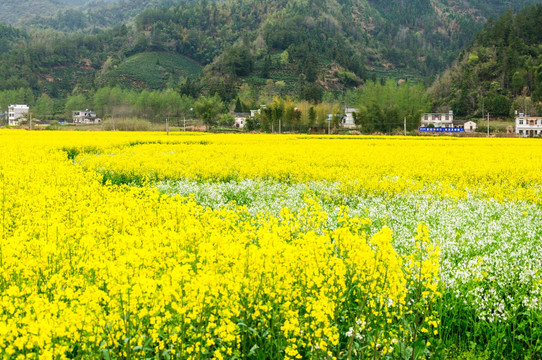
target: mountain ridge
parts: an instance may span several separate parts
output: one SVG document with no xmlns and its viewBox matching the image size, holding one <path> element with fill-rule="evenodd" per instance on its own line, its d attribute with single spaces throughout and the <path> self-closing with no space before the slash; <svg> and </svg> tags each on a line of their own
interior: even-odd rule
<svg viewBox="0 0 542 360">
<path fill-rule="evenodd" d="M 528 6 L 518 13 L 506 12 L 497 19 L 488 23 L 472 45 L 461 54 L 450 69 L 440 76 L 431 88 L 430 92 L 435 108 L 451 103 L 458 114 L 464 116 L 484 116 L 489 112 L 494 116 L 509 117 L 516 111 L 532 114 L 540 113 L 540 101 L 542 101 L 542 25 L 539 20 L 542 16 L 542 4 Z"/>
<path fill-rule="evenodd" d="M 357 86 L 370 77 L 411 74 L 411 78 L 426 79 L 442 72 L 473 39 L 486 18 L 501 8 L 541 2 L 533 0 L 512 1 L 494 0 L 490 1 L 418 0 L 391 3 L 381 0 L 270 0 L 232 0 L 216 1 L 146 0 L 111 2 L 94 1 L 78 7 L 60 4 L 59 0 L 36 0 L 53 2 L 64 9 L 55 15 L 38 17 L 24 23 L 30 35 L 24 42 L 12 42 L 15 48 L 2 55 L 0 69 L 0 89 L 12 89 L 17 86 L 30 87 L 36 92 L 46 92 L 56 96 L 68 95 L 75 88 L 90 88 L 104 82 L 99 77 L 108 72 L 103 69 L 118 67 L 133 55 L 148 52 L 166 52 L 190 58 L 206 66 L 201 76 L 202 87 L 210 91 L 221 88 L 223 95 L 245 83 L 262 86 L 268 81 L 283 82 L 287 93 L 292 95 L 314 90 L 314 84 L 327 91 L 340 91 Z M 73 67 L 85 70 L 85 79 L 49 73 L 55 67 Z M 177 86 L 186 79 L 179 77 L 167 82 L 170 86 Z M 114 77 L 109 77 L 106 83 L 124 85 Z M 121 18 L 127 25 L 108 26 Z M 53 33 L 54 40 L 45 39 Z M 69 1 L 73 5 L 82 1 Z M 145 83 L 137 85 L 152 87 Z"/>
</svg>

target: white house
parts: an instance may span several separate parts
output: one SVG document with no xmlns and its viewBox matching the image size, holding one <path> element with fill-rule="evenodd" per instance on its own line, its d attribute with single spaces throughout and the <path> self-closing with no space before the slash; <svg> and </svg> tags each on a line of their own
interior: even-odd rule
<svg viewBox="0 0 542 360">
<path fill-rule="evenodd" d="M 454 118 L 453 111 L 449 111 L 449 113 L 426 113 L 422 115 L 421 122 L 421 127 L 449 128 L 453 128 L 453 120 Z"/>
<path fill-rule="evenodd" d="M 522 137 L 531 137 L 540 136 L 542 133 L 542 117 L 533 117 L 520 113 L 518 117 L 517 116 L 515 120 L 515 124 L 516 134 Z"/>
<path fill-rule="evenodd" d="M 29 107 L 26 105 L 10 105 L 8 109 L 8 123 L 9 125 L 18 126 L 19 124 L 19 119 L 28 117 L 29 111 Z"/>
<path fill-rule="evenodd" d="M 82 111 L 73 111 L 72 114 L 73 123 L 80 123 L 85 124 L 100 123 L 101 119 L 97 118 L 96 113 L 87 109 L 88 110 Z"/>
<path fill-rule="evenodd" d="M 249 113 L 232 113 L 235 119 L 234 127 L 237 128 L 241 129 L 245 127 L 246 123 L 246 119 L 252 115 Z"/>
<path fill-rule="evenodd" d="M 356 126 L 353 115 L 354 112 L 358 112 L 358 109 L 354 108 L 345 108 L 345 115 L 342 120 L 341 122 L 341 126 L 347 128 L 355 128 Z"/>
<path fill-rule="evenodd" d="M 478 124 L 471 120 L 470 120 L 463 124 L 463 128 L 465 129 L 465 132 L 473 132 L 478 128 Z"/>
<path fill-rule="evenodd" d="M 466 132 L 474 132 L 477 128 L 477 123 L 473 121 L 469 120 L 454 120 L 453 123 L 453 127 L 457 129 L 457 128 L 462 129 Z"/>
<path fill-rule="evenodd" d="M 463 125 L 465 132 L 474 132 L 477 128 L 477 123 L 469 120 L 470 121 L 465 122 Z"/>
</svg>

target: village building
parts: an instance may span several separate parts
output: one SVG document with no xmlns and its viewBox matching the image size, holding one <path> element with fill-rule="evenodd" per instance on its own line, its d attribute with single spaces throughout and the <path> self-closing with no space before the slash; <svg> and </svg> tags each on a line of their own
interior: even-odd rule
<svg viewBox="0 0 542 360">
<path fill-rule="evenodd" d="M 464 125 L 465 132 L 474 132 L 477 128 L 477 123 L 473 121 L 466 121 Z"/>
<path fill-rule="evenodd" d="M 521 137 L 534 137 L 542 135 L 542 117 L 534 117 L 526 115 L 520 113 L 518 117 L 516 117 L 515 121 L 515 125 L 516 133 Z"/>
<path fill-rule="evenodd" d="M 29 107 L 26 105 L 10 105 L 8 108 L 8 124 L 12 126 L 18 126 L 19 124 L 19 120 L 24 118 L 25 119 L 28 117 L 29 113 Z"/>
<path fill-rule="evenodd" d="M 426 128 L 434 127 L 435 128 L 452 128 L 454 127 L 453 123 L 454 119 L 453 111 L 449 111 L 449 113 L 426 113 L 422 115 L 421 122 L 421 127 Z"/>
<path fill-rule="evenodd" d="M 250 110 L 250 116 L 251 118 L 255 118 L 259 115 L 261 114 L 262 109 L 266 109 L 268 105 L 262 104 L 259 109 L 254 110 Z"/>
<path fill-rule="evenodd" d="M 342 127 L 351 129 L 356 127 L 353 114 L 359 110 L 355 108 L 345 108 L 345 115 L 342 119 L 341 121 L 341 125 Z"/>
<path fill-rule="evenodd" d="M 455 128 L 459 128 L 464 129 L 464 132 L 471 133 L 469 132 L 474 132 L 477 128 L 477 123 L 473 121 L 469 120 L 455 120 L 454 118 L 453 123 L 453 127 Z"/>
<path fill-rule="evenodd" d="M 100 123 L 101 119 L 97 118 L 96 113 L 87 109 L 88 110 L 80 111 L 73 111 L 72 113 L 72 117 L 73 123 L 86 124 L 91 124 Z"/>
<path fill-rule="evenodd" d="M 234 127 L 237 128 L 241 129 L 245 127 L 247 118 L 251 117 L 251 113 L 232 113 L 235 119 Z"/>
</svg>

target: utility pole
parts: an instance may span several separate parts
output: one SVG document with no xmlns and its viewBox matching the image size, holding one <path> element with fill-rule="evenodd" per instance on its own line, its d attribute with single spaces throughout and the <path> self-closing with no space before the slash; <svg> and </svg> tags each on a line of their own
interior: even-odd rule
<svg viewBox="0 0 542 360">
<path fill-rule="evenodd" d="M 186 132 L 186 117 L 187 116 L 183 115 L 183 131 Z"/>
<path fill-rule="evenodd" d="M 330 135 L 330 126 L 331 120 L 332 119 L 328 120 L 328 135 Z"/>
<path fill-rule="evenodd" d="M 167 116 L 166 121 L 166 130 L 168 136 L 169 134 L 169 120 Z"/>
<path fill-rule="evenodd" d="M 406 117 L 404 117 L 404 135 L 407 136 L 406 123 Z"/>
<path fill-rule="evenodd" d="M 490 135 L 490 125 L 489 120 L 490 122 L 489 117 L 490 115 L 488 111 L 487 116 L 487 137 L 491 136 Z"/>
<path fill-rule="evenodd" d="M 281 119 L 279 119 L 279 134 L 281 134 Z"/>
</svg>

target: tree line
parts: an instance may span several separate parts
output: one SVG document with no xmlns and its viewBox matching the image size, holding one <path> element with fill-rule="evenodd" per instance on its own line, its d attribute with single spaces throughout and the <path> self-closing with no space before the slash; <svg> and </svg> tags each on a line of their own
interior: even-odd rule
<svg viewBox="0 0 542 360">
<path fill-rule="evenodd" d="M 118 86 L 101 88 L 94 92 L 68 96 L 64 99 L 54 99 L 45 94 L 35 97 L 31 89 L 23 89 L 0 91 L 0 110 L 5 111 L 10 104 L 26 104 L 30 106 L 33 118 L 46 121 L 59 120 L 71 121 L 72 111 L 91 109 L 102 119 L 117 118 L 139 118 L 158 123 L 164 123 L 167 117 L 171 122 L 180 124 L 183 119 L 200 119 L 207 127 L 233 127 L 235 118 L 230 113 L 248 113 L 252 110 L 258 110 L 258 116 L 248 119 L 246 130 L 268 132 L 294 132 L 323 131 L 329 127 L 338 128 L 345 113 L 345 107 L 356 108 L 354 119 L 359 130 L 365 133 L 391 133 L 395 130 L 403 128 L 403 120 L 407 118 L 407 129 L 412 130 L 418 127 L 421 113 L 429 110 L 429 101 L 423 84 L 406 82 L 402 83 L 389 79 L 385 81 L 369 81 L 361 88 L 349 91 L 339 98 L 329 97 L 321 102 L 317 102 L 266 93 L 256 94 L 247 86 L 243 87 L 236 98 L 226 103 L 218 94 L 195 95 L 183 94 L 181 89 L 143 90 L 124 89 Z"/>
</svg>

